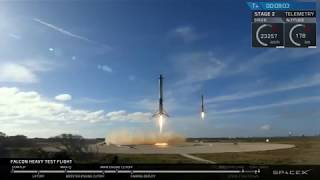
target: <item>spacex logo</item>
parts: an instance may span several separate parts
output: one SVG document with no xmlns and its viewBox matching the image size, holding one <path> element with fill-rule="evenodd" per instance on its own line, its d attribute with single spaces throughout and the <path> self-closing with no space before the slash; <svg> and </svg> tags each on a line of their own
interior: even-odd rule
<svg viewBox="0 0 320 180">
<path fill-rule="evenodd" d="M 301 175 L 299 176 L 304 175 L 309 175 L 309 172 L 313 169 L 308 169 L 310 170 L 273 170 L 272 173 L 274 175 L 293 175 L 297 176 L 295 175 Z"/>
</svg>

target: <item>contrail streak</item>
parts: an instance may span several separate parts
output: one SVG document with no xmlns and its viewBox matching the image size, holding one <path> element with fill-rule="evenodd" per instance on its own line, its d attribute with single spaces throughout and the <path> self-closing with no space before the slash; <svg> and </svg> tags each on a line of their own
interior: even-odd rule
<svg viewBox="0 0 320 180">
<path fill-rule="evenodd" d="M 33 18 L 33 22 L 34 21 L 50 28 L 63 34 L 80 40 L 90 43 L 95 44 L 99 44 L 98 42 L 91 40 L 83 36 L 78 35 L 64 29 L 49 23 L 41 20 L 37 18 Z"/>
</svg>

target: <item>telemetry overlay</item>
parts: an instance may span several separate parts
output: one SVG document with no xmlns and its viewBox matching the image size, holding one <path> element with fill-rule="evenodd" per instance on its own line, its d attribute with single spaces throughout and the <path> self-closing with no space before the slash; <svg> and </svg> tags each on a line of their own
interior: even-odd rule
<svg viewBox="0 0 320 180">
<path fill-rule="evenodd" d="M 286 47 L 297 48 L 316 48 L 316 2 L 247 2 L 248 5 L 252 12 L 252 47 L 267 47 L 282 48 Z"/>
</svg>

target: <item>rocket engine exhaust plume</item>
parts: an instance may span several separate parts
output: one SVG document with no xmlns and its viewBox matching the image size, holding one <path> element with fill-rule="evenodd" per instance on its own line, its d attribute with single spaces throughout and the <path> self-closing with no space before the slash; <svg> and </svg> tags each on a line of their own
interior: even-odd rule
<svg viewBox="0 0 320 180">
<path fill-rule="evenodd" d="M 204 120 L 205 115 L 204 104 L 204 97 L 205 96 L 201 95 L 201 111 L 200 115 L 202 120 Z"/>
<path fill-rule="evenodd" d="M 115 131 L 106 136 L 105 140 L 106 144 L 128 145 L 147 144 L 153 145 L 160 142 L 162 143 L 173 144 L 185 143 L 185 138 L 181 135 L 175 133 L 171 133 L 167 132 L 160 135 L 158 133 L 152 132 L 131 132 L 128 130 L 122 130 L 120 131 Z"/>
<path fill-rule="evenodd" d="M 159 126 L 160 134 L 162 134 L 163 125 L 164 123 L 164 119 L 162 115 L 159 115 L 159 120 L 158 118 L 159 123 Z"/>
<path fill-rule="evenodd" d="M 204 112 L 201 112 L 201 119 L 204 120 L 205 114 Z"/>
</svg>

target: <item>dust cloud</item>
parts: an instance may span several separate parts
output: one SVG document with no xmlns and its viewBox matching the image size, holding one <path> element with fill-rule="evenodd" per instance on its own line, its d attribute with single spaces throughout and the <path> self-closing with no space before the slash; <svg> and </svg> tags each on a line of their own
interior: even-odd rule
<svg viewBox="0 0 320 180">
<path fill-rule="evenodd" d="M 106 144 L 128 145 L 135 144 L 153 144 L 161 142 L 159 143 L 177 144 L 185 142 L 185 138 L 181 135 L 175 133 L 171 133 L 169 132 L 158 134 L 160 133 L 148 132 L 131 132 L 127 130 L 123 130 L 121 131 L 113 132 L 108 135 L 105 139 Z"/>
</svg>

